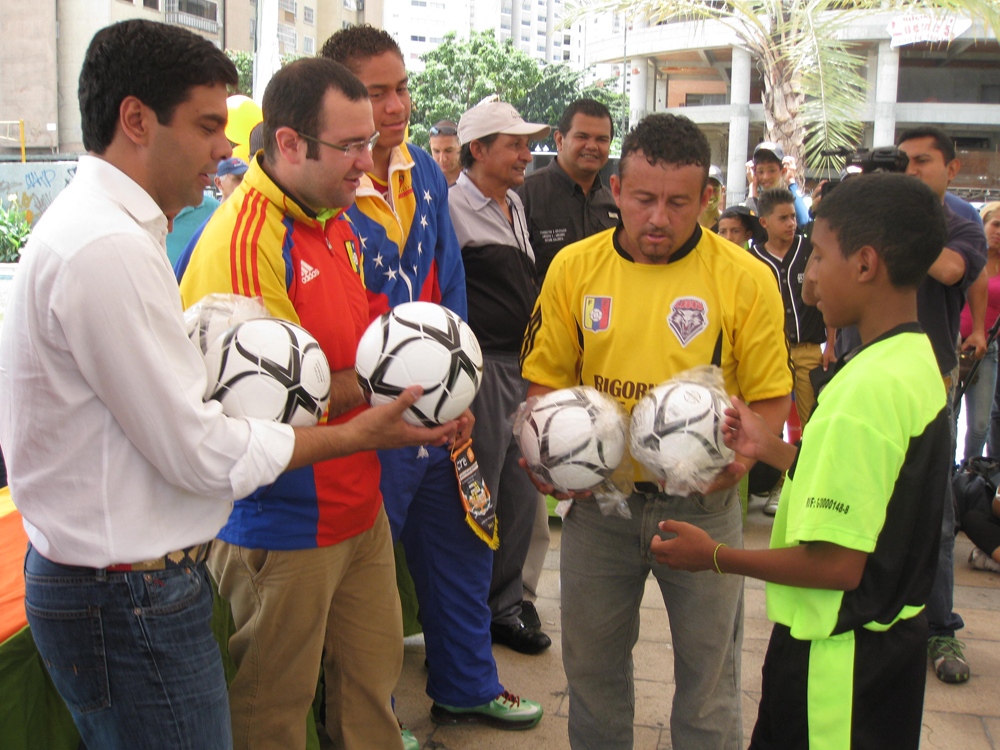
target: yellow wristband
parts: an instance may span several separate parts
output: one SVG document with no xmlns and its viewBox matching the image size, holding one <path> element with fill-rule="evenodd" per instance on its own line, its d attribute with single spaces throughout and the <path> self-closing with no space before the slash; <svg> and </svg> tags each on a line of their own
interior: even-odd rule
<svg viewBox="0 0 1000 750">
<path fill-rule="evenodd" d="M 713 559 L 716 571 L 719 575 L 723 574 L 719 566 L 717 555 L 720 548 L 726 546 L 724 547 L 728 547 L 728 545 L 724 543 L 719 543 L 715 548 L 713 555 Z"/>
</svg>

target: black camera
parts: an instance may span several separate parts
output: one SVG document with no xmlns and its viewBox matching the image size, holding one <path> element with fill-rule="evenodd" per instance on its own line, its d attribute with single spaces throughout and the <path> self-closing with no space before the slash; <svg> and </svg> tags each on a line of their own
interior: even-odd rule
<svg viewBox="0 0 1000 750">
<path fill-rule="evenodd" d="M 901 173 L 906 171 L 909 161 L 909 157 L 895 146 L 886 146 L 872 149 L 863 149 L 853 150 L 846 147 L 820 152 L 824 156 L 834 156 L 844 158 L 845 162 L 844 170 L 847 174 L 856 173 L 859 168 L 862 173 L 883 172 L 894 172 Z"/>
</svg>

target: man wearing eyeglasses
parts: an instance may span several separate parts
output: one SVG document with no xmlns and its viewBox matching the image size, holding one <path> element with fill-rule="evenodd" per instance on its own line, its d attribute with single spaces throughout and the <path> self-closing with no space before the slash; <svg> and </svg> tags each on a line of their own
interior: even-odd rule
<svg viewBox="0 0 1000 750">
<path fill-rule="evenodd" d="M 462 170 L 459 159 L 460 145 L 457 133 L 457 124 L 448 120 L 442 120 L 432 126 L 429 132 L 429 139 L 432 157 L 444 174 L 449 187 L 455 184 Z"/>
<path fill-rule="evenodd" d="M 379 489 L 380 465 L 376 452 L 371 451 L 282 474 L 274 484 L 239 502 L 215 543 L 208 563 L 222 596 L 231 603 L 236 630 L 229 644 L 238 669 L 230 689 L 234 748 L 305 748 L 307 714 L 314 698 L 321 662 L 325 670 L 327 693 L 326 728 L 337 748 L 402 748 L 400 730 L 391 707 L 391 693 L 401 670 L 403 637 L 390 530 Z M 373 166 L 370 149 L 377 139 L 367 88 L 344 67 L 324 58 L 305 58 L 276 72 L 263 97 L 263 151 L 255 155 L 241 185 L 213 216 L 176 268 L 185 308 L 213 291 L 261 297 L 272 315 L 301 324 L 317 338 L 333 370 L 328 422 L 338 424 L 366 407 L 353 370 L 356 346 L 370 319 L 358 241 L 343 210 L 353 202 L 363 174 Z"/>
</svg>

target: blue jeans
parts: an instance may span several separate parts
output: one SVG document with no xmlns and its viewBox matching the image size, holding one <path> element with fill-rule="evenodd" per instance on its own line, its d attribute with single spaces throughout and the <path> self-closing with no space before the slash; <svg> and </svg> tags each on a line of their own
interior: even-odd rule
<svg viewBox="0 0 1000 750">
<path fill-rule="evenodd" d="M 561 544 L 563 659 L 569 687 L 569 739 L 573 750 L 632 750 L 635 701 L 632 652 L 639 635 L 640 604 L 649 572 L 656 578 L 668 613 L 673 646 L 675 688 L 670 722 L 673 747 L 688 750 L 738 750 L 743 747 L 741 712 L 742 577 L 711 572 L 692 573 L 672 570 L 656 562 L 649 548 L 660 521 L 670 519 L 693 523 L 732 547 L 742 547 L 741 507 L 735 489 L 700 497 L 632 494 L 628 502 L 633 518 L 603 517 L 594 501 L 577 501 L 564 521 Z"/>
<path fill-rule="evenodd" d="M 152 572 L 109 572 L 101 569 L 67 566 L 49 561 L 29 545 L 25 561 L 26 605 L 27 617 L 36 646 L 59 693 L 66 702 L 86 746 L 95 750 L 135 750 L 167 748 L 190 750 L 230 750 L 232 743 L 226 684 L 219 649 L 211 630 L 213 591 L 203 565 Z"/>
<path fill-rule="evenodd" d="M 990 428 L 991 410 L 996 388 L 997 362 L 997 341 L 995 340 L 989 347 L 977 370 L 975 382 L 966 390 L 963 401 L 967 427 L 965 439 L 964 459 L 981 455 Z"/>
<path fill-rule="evenodd" d="M 928 622 L 930 636 L 954 636 L 955 631 L 964 627 L 964 621 L 953 609 L 954 569 L 954 551 L 956 524 L 952 482 L 948 481 L 946 485 L 937 571 L 925 610 Z M 948 419 L 951 430 L 948 456 L 954 456 L 956 445 L 955 421 L 953 408 L 955 391 L 954 387 L 949 391 L 947 401 Z M 957 368 L 951 379 L 953 383 L 957 382 Z"/>
</svg>

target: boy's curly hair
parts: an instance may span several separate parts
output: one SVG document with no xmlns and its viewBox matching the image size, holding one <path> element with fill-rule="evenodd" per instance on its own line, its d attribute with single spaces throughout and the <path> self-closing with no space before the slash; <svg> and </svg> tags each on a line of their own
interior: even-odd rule
<svg viewBox="0 0 1000 750">
<path fill-rule="evenodd" d="M 398 44 L 388 32 L 375 28 L 368 24 L 364 24 L 346 28 L 336 32 L 322 45 L 321 56 L 342 64 L 356 73 L 359 63 L 367 59 L 391 51 L 403 58 L 402 52 Z"/>
</svg>

